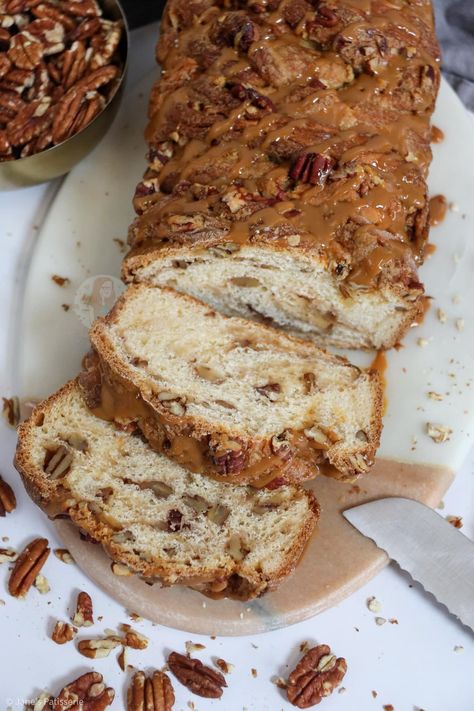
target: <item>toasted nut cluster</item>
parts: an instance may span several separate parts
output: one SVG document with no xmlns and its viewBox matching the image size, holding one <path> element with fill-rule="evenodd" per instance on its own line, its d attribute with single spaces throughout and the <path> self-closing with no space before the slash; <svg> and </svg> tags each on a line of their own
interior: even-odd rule
<svg viewBox="0 0 474 711">
<path fill-rule="evenodd" d="M 59 143 L 82 130 L 98 115 L 114 93 L 121 70 L 119 46 L 123 29 L 121 23 L 103 18 L 101 7 L 93 0 L 66 0 L 62 2 L 12 2 L 2 3 L 2 22 L 0 28 L 0 161 L 7 161 L 35 154 Z"/>
<path fill-rule="evenodd" d="M 4 517 L 7 513 L 11 513 L 16 507 L 16 500 L 15 495 L 12 489 L 8 483 L 4 481 L 0 475 L 0 516 Z"/>
<path fill-rule="evenodd" d="M 346 661 L 342 658 L 335 658 L 328 645 L 319 645 L 307 651 L 288 678 L 287 692 L 288 700 L 295 706 L 303 709 L 318 704 L 325 697 L 330 695 L 341 682 L 347 670 Z"/>
<path fill-rule="evenodd" d="M 177 679 L 193 693 L 206 698 L 220 698 L 223 693 L 223 689 L 227 686 L 227 682 L 222 674 L 204 665 L 200 661 L 172 651 L 168 658 L 168 665 L 171 671 Z"/>
<path fill-rule="evenodd" d="M 49 555 L 50 551 L 47 540 L 43 538 L 38 538 L 29 543 L 19 556 L 12 571 L 8 584 L 9 593 L 14 597 L 20 598 L 24 598 L 33 584 L 37 576 L 41 570 Z"/>
<path fill-rule="evenodd" d="M 127 711 L 142 711 L 145 709 L 148 711 L 172 711 L 175 700 L 174 691 L 170 679 L 165 673 L 158 671 L 154 671 L 152 675 L 147 678 L 144 672 L 138 671 L 133 677 L 127 693 Z"/>
</svg>

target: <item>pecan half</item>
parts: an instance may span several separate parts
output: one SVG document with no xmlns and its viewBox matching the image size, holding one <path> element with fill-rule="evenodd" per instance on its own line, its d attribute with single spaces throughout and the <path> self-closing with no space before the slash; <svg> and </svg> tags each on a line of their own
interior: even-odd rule
<svg viewBox="0 0 474 711">
<path fill-rule="evenodd" d="M 227 682 L 222 674 L 204 665 L 200 661 L 172 651 L 168 658 L 168 666 L 177 679 L 193 693 L 206 698 L 220 698 L 223 693 L 223 689 L 227 686 Z"/>
<path fill-rule="evenodd" d="M 55 624 L 51 637 L 52 640 L 57 644 L 61 645 L 73 640 L 78 630 L 71 625 L 71 624 L 64 622 L 58 620 Z"/>
<path fill-rule="evenodd" d="M 42 43 L 30 33 L 26 31 L 17 34 L 11 37 L 10 44 L 8 51 L 8 57 L 15 66 L 21 69 L 33 69 L 40 64 L 43 56 L 44 50 Z"/>
<path fill-rule="evenodd" d="M 24 598 L 33 584 L 38 574 L 42 568 L 48 557 L 50 552 L 47 539 L 41 538 L 37 538 L 27 545 L 18 558 L 12 571 L 8 584 L 9 593 L 14 597 L 20 598 Z"/>
<path fill-rule="evenodd" d="M 78 595 L 76 605 L 76 610 L 72 620 L 73 623 L 79 627 L 86 627 L 94 624 L 93 613 L 93 606 L 91 597 L 87 592 L 81 591 Z"/>
<path fill-rule="evenodd" d="M 332 160 L 323 154 L 309 152 L 301 154 L 293 163 L 289 172 L 289 176 L 294 182 L 307 183 L 313 185 L 324 185 L 332 167 Z"/>
<path fill-rule="evenodd" d="M 0 475 L 0 516 L 3 517 L 8 513 L 11 513 L 16 507 L 16 498 L 14 493 L 12 489 L 8 483 L 4 481 Z"/>
<path fill-rule="evenodd" d="M 212 462 L 216 467 L 219 473 L 224 475 L 237 473 L 244 469 L 246 461 L 246 454 L 240 442 L 235 440 L 229 439 L 225 434 L 213 436 L 209 443 L 209 450 Z"/>
<path fill-rule="evenodd" d="M 147 678 L 144 672 L 138 671 L 133 677 L 127 693 L 127 711 L 171 711 L 175 701 L 175 697 L 173 687 L 170 679 L 165 673 L 158 671 L 154 671 L 152 675 Z"/>
<path fill-rule="evenodd" d="M 102 711 L 113 702 L 115 694 L 114 690 L 104 684 L 102 675 L 96 672 L 88 672 L 66 686 L 61 691 L 52 703 L 51 708 L 64 708 L 70 711 Z"/>
<path fill-rule="evenodd" d="M 329 645 L 318 645 L 307 652 L 290 675 L 288 679 L 287 695 L 290 703 L 299 708 L 308 708 L 319 703 L 325 697 L 330 695 L 341 682 L 347 670 L 347 665 L 345 660 L 332 654 Z"/>
<path fill-rule="evenodd" d="M 321 0 L 315 0 L 311 3 L 315 6 L 316 14 L 315 22 L 320 25 L 327 28 L 331 28 L 338 24 L 338 17 L 335 11 L 322 3 Z"/>
<path fill-rule="evenodd" d="M 251 105 L 263 110 L 267 110 L 272 111 L 276 109 L 270 98 L 260 93 L 255 89 L 251 87 L 247 87 L 241 83 L 233 82 L 227 82 L 226 87 L 230 92 L 233 97 L 242 101 L 249 101 Z"/>
</svg>

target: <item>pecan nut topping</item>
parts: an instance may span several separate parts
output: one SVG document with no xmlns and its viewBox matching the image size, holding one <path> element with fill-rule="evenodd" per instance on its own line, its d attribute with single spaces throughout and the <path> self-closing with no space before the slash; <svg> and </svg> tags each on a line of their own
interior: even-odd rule
<svg viewBox="0 0 474 711">
<path fill-rule="evenodd" d="M 223 689 L 227 686 L 227 682 L 222 674 L 204 665 L 200 661 L 172 651 L 168 658 L 168 666 L 177 679 L 193 693 L 206 698 L 220 698 L 223 693 Z"/>
<path fill-rule="evenodd" d="M 138 671 L 133 677 L 127 693 L 127 711 L 168 711 L 172 711 L 175 700 L 174 690 L 170 679 L 165 673 L 158 671 L 154 671 L 151 677 L 147 678 L 144 672 Z"/>
<path fill-rule="evenodd" d="M 47 559 L 50 552 L 47 539 L 41 538 L 37 538 L 27 545 L 18 558 L 12 571 L 8 584 L 9 593 L 14 597 L 21 598 L 25 598 L 28 592 Z"/>
<path fill-rule="evenodd" d="M 88 672 L 64 687 L 52 703 L 51 708 L 64 708 L 70 711 L 74 710 L 87 711 L 101 711 L 112 704 L 115 694 L 114 690 L 104 684 L 102 675 L 96 672 Z"/>
<path fill-rule="evenodd" d="M 301 154 L 293 163 L 289 172 L 289 176 L 294 182 L 307 183 L 311 185 L 318 185 L 322 186 L 326 181 L 332 167 L 332 160 L 323 154 L 309 152 Z"/>
<path fill-rule="evenodd" d="M 307 651 L 288 678 L 287 694 L 289 702 L 300 709 L 308 708 L 319 703 L 325 697 L 330 695 L 341 682 L 347 670 L 347 665 L 345 659 L 339 658 L 332 654 L 329 645 L 319 645 Z"/>
<path fill-rule="evenodd" d="M 16 498 L 14 493 L 12 489 L 8 483 L 0 476 L 0 516 L 3 517 L 8 513 L 11 513 L 16 507 Z"/>
</svg>

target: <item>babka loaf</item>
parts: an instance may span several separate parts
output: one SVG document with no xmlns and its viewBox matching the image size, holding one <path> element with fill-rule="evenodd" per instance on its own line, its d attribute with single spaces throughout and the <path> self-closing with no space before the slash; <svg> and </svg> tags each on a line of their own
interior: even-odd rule
<svg viewBox="0 0 474 711">
<path fill-rule="evenodd" d="M 136 432 L 123 430 L 94 416 L 87 407 L 76 381 L 72 381 L 37 407 L 28 421 L 20 426 L 15 464 L 31 497 L 52 517 L 67 517 L 91 538 L 100 543 L 111 558 L 125 565 L 148 581 L 187 585 L 208 595 L 250 599 L 271 589 L 292 572 L 318 519 L 319 509 L 313 495 L 300 487 L 284 486 L 275 491 L 234 486 L 214 481 L 190 472 L 151 449 Z"/>
<path fill-rule="evenodd" d="M 170 289 L 138 284 L 127 289 L 107 316 L 96 321 L 90 332 L 94 355 L 88 358 L 81 380 L 89 405 L 97 415 L 123 423 L 137 422 L 151 446 L 190 469 L 225 481 L 275 487 L 281 484 L 315 477 L 320 471 L 341 478 L 353 477 L 369 469 L 379 442 L 381 427 L 381 386 L 376 372 L 362 370 L 343 359 L 320 350 L 314 344 L 297 339 L 264 325 L 236 317 L 227 317 L 215 312 L 202 302 Z"/>
<path fill-rule="evenodd" d="M 430 161 L 430 120 L 439 84 L 439 55 L 430 0 L 242 0 L 230 3 L 219 0 L 169 0 L 164 14 L 157 54 L 164 71 L 152 94 L 147 139 L 150 145 L 148 169 L 135 194 L 137 217 L 129 232 L 130 252 L 124 263 L 124 279 L 170 286 L 201 299 L 223 313 L 264 321 L 331 345 L 360 348 L 387 348 L 395 345 L 423 311 L 424 296 L 416 267 L 422 262 L 428 230 L 427 171 Z"/>
</svg>

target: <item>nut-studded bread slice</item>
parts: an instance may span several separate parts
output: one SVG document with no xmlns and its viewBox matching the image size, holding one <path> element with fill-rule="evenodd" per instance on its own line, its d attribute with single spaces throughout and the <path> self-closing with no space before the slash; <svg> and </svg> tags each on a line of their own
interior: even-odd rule
<svg viewBox="0 0 474 711">
<path fill-rule="evenodd" d="M 76 381 L 71 381 L 58 392 L 38 406 L 28 421 L 20 426 L 15 464 L 30 495 L 51 516 L 68 515 L 73 523 L 101 544 L 112 559 L 126 565 L 145 579 L 169 584 L 185 584 L 206 594 L 248 599 L 260 595 L 274 587 L 294 569 L 318 518 L 319 510 L 313 495 L 300 487 L 284 486 L 275 491 L 238 487 L 214 481 L 188 471 L 150 448 L 142 438 L 95 417 L 87 407 Z"/>
<path fill-rule="evenodd" d="M 342 478 L 352 477 L 369 469 L 379 442 L 381 427 L 381 389 L 377 373 L 359 369 L 343 359 L 320 350 L 313 344 L 294 338 L 261 324 L 217 313 L 200 301 L 172 290 L 136 284 L 126 290 L 108 316 L 97 321 L 89 333 L 98 358 L 100 383 L 95 362 L 82 378 L 90 404 L 102 416 L 122 422 L 137 421 L 152 446 L 189 468 L 224 480 L 261 486 L 311 478 L 321 472 Z"/>
<path fill-rule="evenodd" d="M 274 326 L 323 346 L 328 344 L 344 348 L 389 348 L 400 341 L 408 328 L 420 318 L 424 307 L 423 290 L 412 274 L 407 272 L 374 287 L 358 287 L 337 276 L 337 265 L 328 268 L 327 258 L 314 249 L 269 243 L 241 245 L 228 241 L 217 242 L 213 239 L 194 243 L 132 251 L 124 261 L 123 276 L 126 281 L 169 287 L 202 300 L 223 314 L 240 316 Z M 288 238 L 299 243 L 300 236 L 297 232 Z"/>
</svg>

